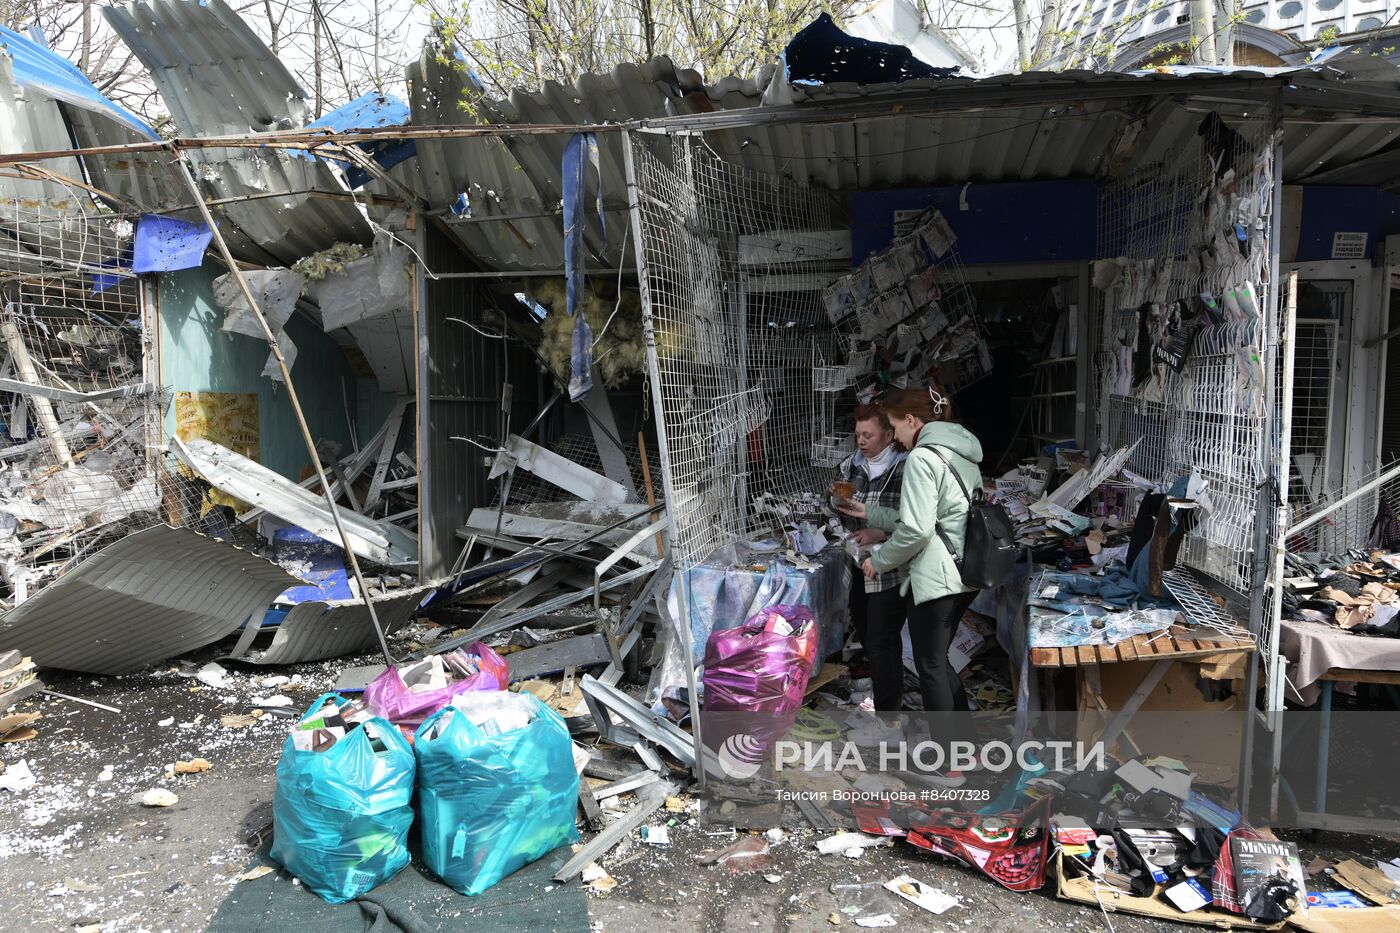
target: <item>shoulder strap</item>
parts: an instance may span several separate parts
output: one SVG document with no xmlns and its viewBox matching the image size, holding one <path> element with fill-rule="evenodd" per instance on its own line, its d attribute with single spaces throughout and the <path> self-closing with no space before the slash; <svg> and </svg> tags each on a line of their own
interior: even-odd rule
<svg viewBox="0 0 1400 933">
<path fill-rule="evenodd" d="M 952 464 L 944 454 L 936 447 L 930 447 L 927 448 L 944 463 L 967 499 L 972 501 L 972 495 Z"/>
<path fill-rule="evenodd" d="M 928 447 L 927 449 L 940 459 L 945 465 L 970 503 L 972 499 L 971 493 L 947 457 L 936 447 Z M 942 522 L 938 522 L 935 526 L 935 531 L 954 560 L 960 564 L 962 559 L 953 546 L 951 540 L 942 527 Z"/>
</svg>

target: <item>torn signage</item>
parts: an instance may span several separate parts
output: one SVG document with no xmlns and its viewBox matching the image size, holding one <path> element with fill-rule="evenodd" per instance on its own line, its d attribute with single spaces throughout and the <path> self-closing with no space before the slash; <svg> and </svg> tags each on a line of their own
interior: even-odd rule
<svg viewBox="0 0 1400 933">
<path fill-rule="evenodd" d="M 133 533 L 102 550 L 0 618 L 0 642 L 30 656 L 37 665 L 96 674 L 124 674 L 215 642 L 233 632 L 249 615 L 269 604 L 278 594 L 299 581 L 281 568 L 249 553 L 187 529 L 158 525 Z"/>
</svg>

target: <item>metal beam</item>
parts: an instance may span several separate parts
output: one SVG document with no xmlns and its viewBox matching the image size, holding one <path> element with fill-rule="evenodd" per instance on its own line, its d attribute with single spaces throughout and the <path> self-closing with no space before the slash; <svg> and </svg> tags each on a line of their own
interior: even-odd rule
<svg viewBox="0 0 1400 933">
<path fill-rule="evenodd" d="M 631 811 L 609 825 L 579 850 L 554 876 L 554 881 L 567 882 L 579 874 L 584 867 L 610 850 L 660 808 L 668 796 L 675 792 L 677 785 L 672 781 L 647 786 L 638 796 L 638 802 Z"/>
</svg>

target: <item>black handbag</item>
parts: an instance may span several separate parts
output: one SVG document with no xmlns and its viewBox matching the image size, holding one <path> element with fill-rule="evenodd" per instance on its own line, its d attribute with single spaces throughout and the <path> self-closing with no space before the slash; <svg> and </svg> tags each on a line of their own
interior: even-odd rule
<svg viewBox="0 0 1400 933">
<path fill-rule="evenodd" d="M 963 555 L 959 555 L 939 523 L 935 530 L 952 556 L 960 572 L 963 584 L 974 589 L 994 588 L 1007 582 L 1014 573 L 1018 552 L 1015 540 L 1013 523 L 1006 509 L 999 504 L 987 504 L 982 496 L 972 494 L 950 462 L 937 448 L 928 448 L 943 461 L 969 502 Z"/>
</svg>

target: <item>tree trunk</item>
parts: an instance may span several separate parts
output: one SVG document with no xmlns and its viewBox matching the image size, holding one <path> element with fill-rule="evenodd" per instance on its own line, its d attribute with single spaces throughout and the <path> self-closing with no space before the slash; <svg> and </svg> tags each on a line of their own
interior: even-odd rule
<svg viewBox="0 0 1400 933">
<path fill-rule="evenodd" d="M 1016 29 L 1018 64 L 1018 71 L 1024 72 L 1029 70 L 1031 62 L 1030 26 L 1026 4 L 1025 0 L 1012 0 L 1013 14 Z"/>
<path fill-rule="evenodd" d="M 264 0 L 265 14 L 268 20 L 270 35 L 270 48 L 274 55 L 279 54 L 279 26 L 274 14 L 271 0 Z"/>
<path fill-rule="evenodd" d="M 315 100 L 314 109 L 314 117 L 318 119 L 322 116 L 323 85 L 322 38 L 318 0 L 312 0 L 313 59 L 312 63 L 313 73 L 313 87 Z"/>
</svg>

